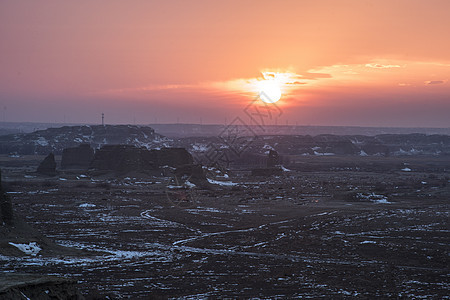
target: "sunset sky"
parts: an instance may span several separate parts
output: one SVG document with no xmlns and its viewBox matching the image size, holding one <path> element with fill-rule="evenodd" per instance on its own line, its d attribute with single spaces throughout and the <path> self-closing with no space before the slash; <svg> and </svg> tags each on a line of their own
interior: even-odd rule
<svg viewBox="0 0 450 300">
<path fill-rule="evenodd" d="M 0 89 L 1 121 L 100 123 L 102 111 L 108 123 L 201 123 L 221 124 L 243 114 L 243 110 L 258 94 L 258 85 L 265 80 L 277 80 L 283 95 L 276 105 L 283 111 L 277 124 L 424 127 L 450 127 L 450 0 L 425 0 L 271 1 L 90 1 L 39 1 L 1 0 L 0 5 Z"/>
</svg>

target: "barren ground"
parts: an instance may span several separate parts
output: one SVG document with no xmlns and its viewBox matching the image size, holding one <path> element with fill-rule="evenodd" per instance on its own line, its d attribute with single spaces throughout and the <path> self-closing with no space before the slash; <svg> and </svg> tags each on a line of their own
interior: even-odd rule
<svg viewBox="0 0 450 300">
<path fill-rule="evenodd" d="M 181 203 L 167 187 L 169 178 L 127 175 L 120 178 L 93 177 L 89 174 L 63 174 L 49 179 L 32 173 L 41 157 L 8 158 L 1 157 L 3 178 L 16 211 L 31 225 L 58 244 L 87 250 L 91 253 L 75 255 L 54 255 L 20 256 L 0 255 L 0 271 L 56 275 L 78 279 L 80 291 L 89 297 L 132 298 L 209 297 L 272 298 L 301 297 L 352 298 L 449 299 L 449 204 L 450 190 L 448 158 L 423 157 L 415 158 L 365 158 L 319 157 L 298 163 L 278 177 L 251 177 L 248 170 L 234 170 L 228 179 L 218 178 L 229 185 L 213 184 L 214 189 L 180 191 L 186 195 Z M 408 165 L 411 171 L 400 171 Z"/>
</svg>

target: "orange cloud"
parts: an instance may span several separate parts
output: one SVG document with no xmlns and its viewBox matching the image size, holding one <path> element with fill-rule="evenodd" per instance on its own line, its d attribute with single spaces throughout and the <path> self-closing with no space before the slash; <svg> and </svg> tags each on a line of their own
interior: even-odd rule
<svg viewBox="0 0 450 300">
<path fill-rule="evenodd" d="M 448 81 L 446 80 L 433 80 L 429 81 L 425 81 L 424 83 L 427 85 L 435 85 L 444 84 Z"/>
<path fill-rule="evenodd" d="M 401 68 L 401 66 L 399 65 L 386 65 L 374 63 L 368 63 L 370 64 L 366 64 L 365 66 L 371 68 L 383 69 L 394 68 Z"/>
</svg>

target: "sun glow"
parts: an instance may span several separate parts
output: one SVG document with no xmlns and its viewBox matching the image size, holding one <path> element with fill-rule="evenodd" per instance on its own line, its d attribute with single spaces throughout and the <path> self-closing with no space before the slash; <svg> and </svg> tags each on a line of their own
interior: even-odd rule
<svg viewBox="0 0 450 300">
<path fill-rule="evenodd" d="M 267 80 L 259 81 L 258 84 L 259 96 L 262 101 L 268 103 L 274 103 L 278 101 L 280 99 L 282 95 L 280 85 L 277 81 L 272 79 L 273 80 Z"/>
<path fill-rule="evenodd" d="M 243 78 L 220 82 L 209 83 L 210 86 L 217 89 L 230 91 L 244 95 L 249 99 L 254 99 L 256 98 L 266 103 L 274 103 L 278 101 L 282 98 L 288 99 L 295 91 L 307 83 L 309 80 L 302 75 L 287 71 L 283 72 L 277 71 L 261 71 L 260 76 L 251 78 Z"/>
</svg>

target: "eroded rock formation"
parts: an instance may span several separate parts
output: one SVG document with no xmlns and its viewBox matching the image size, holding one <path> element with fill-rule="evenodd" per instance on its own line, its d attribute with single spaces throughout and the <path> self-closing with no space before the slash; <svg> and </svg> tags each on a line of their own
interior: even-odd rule
<svg viewBox="0 0 450 300">
<path fill-rule="evenodd" d="M 176 168 L 175 172 L 175 176 L 177 176 L 177 178 L 185 179 L 189 181 L 202 188 L 209 188 L 210 186 L 207 180 L 207 178 L 204 170 L 201 164 L 187 164 L 186 165 L 182 165 Z"/>
<path fill-rule="evenodd" d="M 93 169 L 105 171 L 127 172 L 134 171 L 142 172 L 158 170 L 160 167 L 164 166 L 177 167 L 183 165 L 188 165 L 193 163 L 193 159 L 190 153 L 183 148 L 165 148 L 158 150 L 153 149 L 149 150 L 128 145 L 107 145 L 96 151 L 96 152 L 90 166 Z"/>
<path fill-rule="evenodd" d="M 267 166 L 268 168 L 272 168 L 279 164 L 279 156 L 277 151 L 273 150 L 269 150 L 269 152 L 267 158 Z"/>
<path fill-rule="evenodd" d="M 61 164 L 61 169 L 80 169 L 84 170 L 88 169 L 94 157 L 94 149 L 88 144 L 83 144 L 79 146 L 72 148 L 67 148 L 63 150 Z"/>
<path fill-rule="evenodd" d="M 40 164 L 37 169 L 37 172 L 41 174 L 51 176 L 55 176 L 56 174 L 56 165 L 55 158 L 53 153 L 49 153 L 45 158 Z"/>
<path fill-rule="evenodd" d="M 96 151 L 96 152 L 90 166 L 93 169 L 105 171 L 114 171 L 121 172 L 154 170 L 158 168 L 155 162 L 156 160 L 156 155 L 145 149 L 127 145 L 107 145 Z"/>
</svg>

